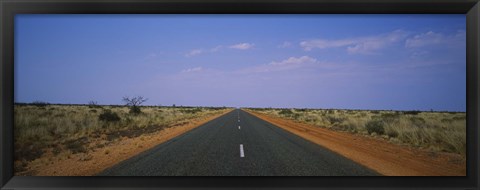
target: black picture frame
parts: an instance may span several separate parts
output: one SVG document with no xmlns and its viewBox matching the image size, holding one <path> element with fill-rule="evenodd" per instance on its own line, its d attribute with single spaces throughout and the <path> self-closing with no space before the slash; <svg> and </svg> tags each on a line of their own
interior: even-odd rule
<svg viewBox="0 0 480 190">
<path fill-rule="evenodd" d="M 480 135 L 478 128 L 479 88 L 478 84 L 479 76 L 480 16 L 480 6 L 477 0 L 314 0 L 176 0 L 101 0 L 97 1 L 87 0 L 0 0 L 1 69 L 0 76 L 1 85 L 0 90 L 0 120 L 1 124 L 0 133 L 0 185 L 1 189 L 149 189 L 153 188 L 164 189 L 185 189 L 190 188 L 209 189 L 213 188 L 228 189 L 260 188 L 265 189 L 304 189 L 308 188 L 323 189 L 460 189 L 479 189 L 479 171 L 478 162 L 480 153 L 478 139 Z M 463 177 L 93 177 L 37 177 L 13 176 L 13 111 L 14 93 L 13 89 L 14 75 L 14 15 L 23 13 L 44 14 L 129 14 L 137 13 L 142 14 L 280 14 L 328 14 L 332 13 L 353 14 L 388 14 L 393 13 L 466 14 L 467 26 L 467 168 L 467 176 Z"/>
</svg>

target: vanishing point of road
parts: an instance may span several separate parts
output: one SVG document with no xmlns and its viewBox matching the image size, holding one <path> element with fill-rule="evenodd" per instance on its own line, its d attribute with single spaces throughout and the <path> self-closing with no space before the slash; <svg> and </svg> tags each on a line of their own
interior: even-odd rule
<svg viewBox="0 0 480 190">
<path fill-rule="evenodd" d="M 120 163 L 103 171 L 98 175 L 111 176 L 370 176 L 379 174 L 340 155 L 325 148 L 304 139 L 239 109 L 237 109 L 207 123 Z"/>
</svg>

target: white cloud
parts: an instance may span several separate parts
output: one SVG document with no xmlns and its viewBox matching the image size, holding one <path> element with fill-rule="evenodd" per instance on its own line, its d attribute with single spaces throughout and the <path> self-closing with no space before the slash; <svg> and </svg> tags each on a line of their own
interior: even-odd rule
<svg viewBox="0 0 480 190">
<path fill-rule="evenodd" d="M 206 53 L 214 53 L 224 49 L 224 46 L 220 45 L 219 45 L 209 49 L 203 48 L 205 49 L 194 49 L 185 54 L 185 57 L 190 57 L 195 56 Z M 227 47 L 233 49 L 245 50 L 250 49 L 254 47 L 254 44 L 248 43 L 239 43 L 241 44 L 237 44 L 230 46 Z"/>
<path fill-rule="evenodd" d="M 194 49 L 184 55 L 187 57 L 190 57 L 198 55 L 205 53 L 214 53 L 219 51 L 224 47 L 220 45 L 218 46 L 216 46 L 216 47 L 205 50 L 206 49 Z"/>
<path fill-rule="evenodd" d="M 300 44 L 301 47 L 305 49 L 303 50 L 309 51 L 315 48 L 323 49 L 328 48 L 332 48 L 346 46 L 355 43 L 355 41 L 350 39 L 344 40 L 332 40 L 314 39 L 316 40 L 302 41 Z"/>
<path fill-rule="evenodd" d="M 445 37 L 441 34 L 430 31 L 429 32 L 420 34 L 406 40 L 405 46 L 408 47 L 418 47 L 427 45 L 431 45 L 440 43 L 445 40 L 444 39 Z"/>
<path fill-rule="evenodd" d="M 406 40 L 405 45 L 405 47 L 410 48 L 415 48 L 434 45 L 443 45 L 452 46 L 457 45 L 464 44 L 466 39 L 466 35 L 465 31 L 462 30 L 453 35 L 447 35 L 440 33 L 438 33 L 431 31 L 424 33 L 419 34 L 412 37 Z"/>
<path fill-rule="evenodd" d="M 239 43 L 241 44 L 237 44 L 229 46 L 229 48 L 234 49 L 245 50 L 250 49 L 254 47 L 254 44 L 250 43 Z"/>
<path fill-rule="evenodd" d="M 286 42 L 282 42 L 284 43 L 276 47 L 281 48 L 286 48 L 291 46 L 293 44 L 291 42 L 285 41 Z"/>
<path fill-rule="evenodd" d="M 295 57 L 291 57 L 287 59 L 283 60 L 279 62 L 275 62 L 275 61 L 272 62 L 268 65 L 280 65 L 278 66 L 287 65 L 298 65 L 306 63 L 313 63 L 317 62 L 317 59 L 309 57 L 310 56 L 304 56 L 297 58 Z"/>
<path fill-rule="evenodd" d="M 185 73 L 198 72 L 203 70 L 203 68 L 201 67 L 194 67 L 196 68 L 192 68 L 186 69 L 181 71 L 181 73 Z"/>
<path fill-rule="evenodd" d="M 224 47 L 220 45 L 218 46 L 217 46 L 213 48 L 211 48 L 209 52 L 216 52 L 222 49 Z"/>
<path fill-rule="evenodd" d="M 155 53 L 149 53 L 151 54 L 147 54 L 147 55 L 143 57 L 142 61 L 147 61 L 154 60 L 157 56 L 157 54 Z"/>
<path fill-rule="evenodd" d="M 427 56 L 429 53 L 428 51 L 423 50 L 421 51 L 415 51 L 411 54 L 410 58 L 418 58 Z"/>
<path fill-rule="evenodd" d="M 238 72 L 241 73 L 246 74 L 251 73 L 257 73 L 272 72 L 279 71 L 292 70 L 304 67 L 309 67 L 319 65 L 319 61 L 317 61 L 317 59 L 307 56 L 303 56 L 301 57 L 290 57 L 284 60 L 280 61 L 273 61 L 267 64 L 260 65 L 243 69 Z"/>
<path fill-rule="evenodd" d="M 309 51 L 316 48 L 320 49 L 335 48 L 341 48 L 346 47 L 347 53 L 358 54 L 368 54 L 375 53 L 375 51 L 383 48 L 391 44 L 395 43 L 404 39 L 407 37 L 408 33 L 402 30 L 396 30 L 389 33 L 372 36 L 353 38 L 333 40 L 321 39 L 317 39 L 305 41 L 301 41 L 300 45 L 305 51 Z"/>
<path fill-rule="evenodd" d="M 192 50 L 186 54 L 185 55 L 186 57 L 190 57 L 201 54 L 204 52 L 202 49 L 195 49 L 193 50 Z"/>
<path fill-rule="evenodd" d="M 157 54 L 155 53 L 150 53 L 150 54 L 145 57 L 148 58 L 153 58 L 157 56 Z"/>
</svg>

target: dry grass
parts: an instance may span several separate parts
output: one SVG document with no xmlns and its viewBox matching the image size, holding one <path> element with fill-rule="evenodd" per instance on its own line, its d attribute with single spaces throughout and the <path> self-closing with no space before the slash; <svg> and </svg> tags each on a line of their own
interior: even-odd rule
<svg viewBox="0 0 480 190">
<path fill-rule="evenodd" d="M 149 107 L 142 107 L 142 113 L 137 115 L 129 113 L 129 108 L 122 106 L 97 106 L 93 107 L 78 105 L 15 105 L 14 110 L 14 118 L 15 122 L 14 129 L 16 172 L 24 170 L 25 163 L 35 160 L 45 154 L 67 158 L 73 154 L 87 154 L 97 148 L 108 146 L 111 142 L 120 140 L 123 138 L 131 138 L 158 131 L 167 128 L 186 124 L 195 118 L 205 118 L 225 111 L 227 109 L 221 108 Z M 106 112 L 114 113 L 119 116 L 120 121 L 113 121 L 101 120 L 99 116 Z M 87 155 L 84 160 L 90 159 Z M 109 154 L 108 151 L 103 154 Z"/>
<path fill-rule="evenodd" d="M 429 150 L 456 153 L 465 156 L 466 148 L 466 113 L 443 112 L 389 111 L 348 110 L 332 110 L 310 109 L 252 109 L 252 110 L 270 115 L 294 120 L 320 127 L 341 131 L 347 131 L 352 133 L 356 133 L 380 137 L 387 139 L 394 143 L 405 144 L 416 147 L 424 148 Z"/>
</svg>

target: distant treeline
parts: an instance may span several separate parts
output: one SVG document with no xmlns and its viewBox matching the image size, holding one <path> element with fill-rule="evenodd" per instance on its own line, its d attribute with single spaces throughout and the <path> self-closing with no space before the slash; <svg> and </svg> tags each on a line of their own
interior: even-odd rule
<svg viewBox="0 0 480 190">
<path fill-rule="evenodd" d="M 416 110 L 380 110 L 360 109 L 338 109 L 330 108 L 326 109 L 322 108 L 284 108 L 280 107 L 274 108 L 267 108 L 249 107 L 244 107 L 245 109 L 249 109 L 262 111 L 275 109 L 280 110 L 289 110 L 293 109 L 297 111 L 301 111 L 318 110 L 326 110 L 324 111 L 333 110 L 339 110 L 347 112 L 352 111 L 369 111 L 372 113 L 378 113 L 382 111 L 395 112 L 401 112 L 404 114 L 411 115 L 415 115 L 424 112 L 428 112 L 447 113 L 464 113 L 466 112 L 454 111 L 447 111 L 443 110 L 439 111 L 433 110 L 426 111 Z"/>
<path fill-rule="evenodd" d="M 404 114 L 411 115 L 415 115 L 424 112 L 452 113 L 466 113 L 459 111 L 431 110 L 427 111 L 415 110 L 387 110 L 355 109 L 345 109 L 323 108 L 296 108 L 274 107 L 265 108 L 259 107 L 240 107 L 242 108 L 262 111 L 274 109 L 289 110 L 293 109 L 297 111 L 321 110 L 339 110 L 348 112 L 349 111 L 369 111 L 372 113 L 378 113 L 382 111 L 398 112 L 402 112 Z M 49 105 L 77 106 L 97 106 L 124 107 L 127 105 L 109 104 L 102 105 L 98 104 L 70 104 L 54 103 L 50 103 L 42 101 L 35 101 L 30 103 L 16 102 L 15 105 L 31 105 L 41 107 Z M 176 105 L 174 104 L 170 106 L 160 105 L 139 105 L 142 107 L 149 107 L 180 108 L 199 108 L 218 109 L 233 108 L 235 107 L 219 106 L 221 107 L 215 106 L 188 106 Z"/>
<path fill-rule="evenodd" d="M 99 104 L 91 105 L 93 104 L 76 104 L 52 103 L 40 101 L 35 101 L 30 103 L 18 102 L 14 103 L 15 105 L 20 106 L 31 106 L 44 107 L 49 105 L 68 106 L 96 106 L 100 107 L 104 106 L 115 107 L 128 107 L 125 105 L 111 104 L 107 104 L 103 105 Z M 219 109 L 232 108 L 234 107 L 229 107 L 223 106 L 219 107 L 211 106 L 186 106 L 178 105 L 180 106 L 174 105 L 170 106 L 158 105 L 139 105 L 139 107 L 152 108 L 156 107 L 171 108 L 198 108 L 215 109 Z"/>
</svg>

